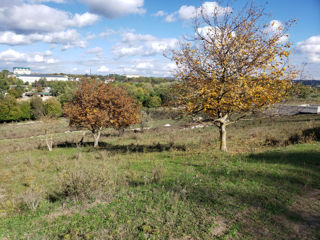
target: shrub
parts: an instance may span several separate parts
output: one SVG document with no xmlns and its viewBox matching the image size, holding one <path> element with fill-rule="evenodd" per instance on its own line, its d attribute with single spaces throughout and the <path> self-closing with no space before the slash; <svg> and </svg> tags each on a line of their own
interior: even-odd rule
<svg viewBox="0 0 320 240">
<path fill-rule="evenodd" d="M 39 119 L 44 116 L 45 111 L 44 106 L 42 99 L 38 96 L 33 96 L 31 99 L 30 103 L 31 107 L 31 117 L 34 121 L 35 120 Z"/>
<path fill-rule="evenodd" d="M 57 118 L 61 116 L 63 112 L 61 105 L 59 101 L 53 98 L 46 100 L 44 104 L 45 114 L 48 117 L 53 118 Z"/>
<path fill-rule="evenodd" d="M 9 95 L 8 95 L 3 98 L 5 99 L 0 100 L 0 122 L 11 121 L 15 121 L 20 119 L 20 109 L 18 104 L 16 100 L 13 96 Z"/>
<path fill-rule="evenodd" d="M 27 191 L 20 195 L 20 209 L 28 209 L 33 211 L 36 210 L 44 198 L 43 196 L 44 196 L 43 192 L 36 187 L 34 187 L 27 190 Z"/>
<path fill-rule="evenodd" d="M 24 92 L 23 88 L 19 87 L 21 88 L 15 88 L 8 90 L 8 93 L 16 98 L 18 98 L 22 97 L 23 92 Z"/>
<path fill-rule="evenodd" d="M 66 171 L 62 176 L 59 183 L 59 189 L 50 197 L 53 199 L 58 199 L 69 198 L 77 200 L 83 200 L 88 199 L 95 196 L 96 193 L 105 189 L 109 182 L 109 179 L 107 175 L 101 171 L 90 171 L 81 169 L 81 170 Z"/>
<path fill-rule="evenodd" d="M 162 102 L 160 97 L 158 96 L 152 96 L 148 98 L 147 98 L 145 102 L 144 103 L 143 102 L 144 106 L 151 108 L 155 107 L 159 107 L 160 106 Z"/>
<path fill-rule="evenodd" d="M 20 112 L 20 119 L 18 120 L 27 120 L 31 119 L 31 109 L 30 102 L 28 101 L 24 101 L 26 102 L 23 102 L 19 104 Z"/>
</svg>

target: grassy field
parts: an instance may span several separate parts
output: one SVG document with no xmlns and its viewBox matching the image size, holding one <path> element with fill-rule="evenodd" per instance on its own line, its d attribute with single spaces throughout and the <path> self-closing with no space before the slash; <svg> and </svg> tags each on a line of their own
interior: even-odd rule
<svg viewBox="0 0 320 240">
<path fill-rule="evenodd" d="M 218 151 L 218 133 L 216 128 L 212 126 L 201 128 L 187 119 L 176 121 L 166 119 L 147 122 L 150 129 L 137 133 L 128 129 L 122 137 L 114 130 L 107 129 L 102 137 L 99 149 L 94 149 L 90 146 L 93 140 L 89 133 L 85 137 L 85 146 L 77 147 L 74 143 L 79 141 L 83 135 L 82 131 L 68 132 L 67 121 L 63 119 L 48 125 L 52 129 L 55 146 L 52 152 L 47 151 L 43 135 L 48 123 L 34 122 L 15 124 L 4 124 L 0 126 L 0 239 L 176 239 L 320 239 L 320 131 L 319 116 L 307 115 L 300 116 L 246 119 L 227 129 L 229 153 L 223 154 Z M 171 126 L 165 127 L 168 122 Z"/>
</svg>

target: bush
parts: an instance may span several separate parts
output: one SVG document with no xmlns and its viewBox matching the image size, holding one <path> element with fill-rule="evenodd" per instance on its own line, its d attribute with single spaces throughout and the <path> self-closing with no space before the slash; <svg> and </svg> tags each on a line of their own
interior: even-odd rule
<svg viewBox="0 0 320 240">
<path fill-rule="evenodd" d="M 26 209 L 34 211 L 38 208 L 40 204 L 43 200 L 44 198 L 44 194 L 41 190 L 36 187 L 32 187 L 25 192 L 19 196 L 20 202 L 20 209 Z"/>
<path fill-rule="evenodd" d="M 32 97 L 30 102 L 31 108 L 31 117 L 34 121 L 35 120 L 39 119 L 44 116 L 45 111 L 44 106 L 42 99 L 38 96 L 37 97 L 36 95 Z"/>
<path fill-rule="evenodd" d="M 30 102 L 28 101 L 24 101 L 26 102 L 23 102 L 19 104 L 20 110 L 20 119 L 18 120 L 27 120 L 31 119 L 31 109 Z"/>
<path fill-rule="evenodd" d="M 20 109 L 18 104 L 16 100 L 13 96 L 9 95 L 8 95 L 3 98 L 5 99 L 0 100 L 0 120 L 1 122 L 10 121 L 15 121 L 20 119 Z"/>
<path fill-rule="evenodd" d="M 23 88 L 19 87 L 21 88 L 15 88 L 8 90 L 8 93 L 16 98 L 18 98 L 22 97 L 23 92 L 24 92 Z"/>
<path fill-rule="evenodd" d="M 144 101 L 143 105 L 149 108 L 157 107 L 161 106 L 161 98 L 158 96 L 154 96 L 147 98 L 145 102 Z"/>
<path fill-rule="evenodd" d="M 63 111 L 61 105 L 59 101 L 53 98 L 51 98 L 44 102 L 45 115 L 50 118 L 57 118 L 61 116 L 62 116 Z"/>
<path fill-rule="evenodd" d="M 80 169 L 79 170 L 67 171 L 64 173 L 60 179 L 59 185 L 59 190 L 49 197 L 53 199 L 58 199 L 69 198 L 77 200 L 83 200 L 88 199 L 95 196 L 96 193 L 100 191 L 104 191 L 105 187 L 109 184 L 109 179 L 105 173 L 97 171 L 87 171 Z"/>
<path fill-rule="evenodd" d="M 66 102 L 71 102 L 74 96 L 76 89 L 75 87 L 71 88 L 72 87 L 67 86 L 64 91 L 64 93 L 60 94 L 58 97 L 58 99 L 62 106 L 64 106 Z"/>
</svg>

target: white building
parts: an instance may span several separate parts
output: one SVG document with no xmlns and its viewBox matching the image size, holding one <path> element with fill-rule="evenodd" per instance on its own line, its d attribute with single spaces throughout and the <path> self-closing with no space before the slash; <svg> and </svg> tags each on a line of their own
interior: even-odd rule
<svg viewBox="0 0 320 240">
<path fill-rule="evenodd" d="M 13 67 L 13 73 L 16 75 L 24 74 L 28 75 L 32 73 L 31 72 L 30 68 L 26 67 Z"/>
<path fill-rule="evenodd" d="M 142 76 L 139 75 L 126 75 L 127 78 L 138 78 Z"/>
<path fill-rule="evenodd" d="M 68 81 L 68 76 L 56 75 L 49 75 L 36 74 L 32 75 L 21 75 L 17 76 L 17 78 L 22 80 L 25 84 L 27 82 L 31 84 L 35 82 L 35 81 L 39 81 L 41 79 L 46 79 L 48 81 Z"/>
</svg>

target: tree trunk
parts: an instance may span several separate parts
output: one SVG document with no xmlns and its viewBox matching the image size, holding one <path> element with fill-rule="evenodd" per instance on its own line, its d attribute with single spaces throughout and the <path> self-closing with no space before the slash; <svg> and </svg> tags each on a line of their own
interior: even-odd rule
<svg viewBox="0 0 320 240">
<path fill-rule="evenodd" d="M 49 151 L 52 151 L 53 142 L 53 138 L 52 134 L 49 134 L 47 128 L 45 131 L 46 144 L 48 148 Z"/>
<path fill-rule="evenodd" d="M 101 128 L 99 128 L 96 134 L 94 130 L 93 132 L 94 140 L 94 148 L 98 147 L 98 145 L 101 133 Z"/>
<path fill-rule="evenodd" d="M 219 129 L 220 131 L 220 150 L 224 152 L 227 152 L 226 137 L 226 124 L 225 122 L 221 122 L 220 125 Z"/>
</svg>

